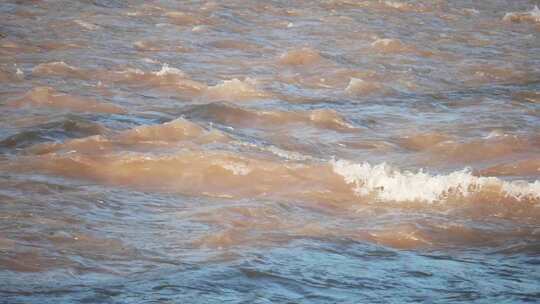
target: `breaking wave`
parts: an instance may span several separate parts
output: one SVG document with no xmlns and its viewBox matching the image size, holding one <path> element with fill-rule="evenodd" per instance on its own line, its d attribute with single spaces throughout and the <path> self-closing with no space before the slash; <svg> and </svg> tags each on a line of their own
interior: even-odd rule
<svg viewBox="0 0 540 304">
<path fill-rule="evenodd" d="M 331 160 L 334 172 L 342 176 L 346 183 L 353 185 L 355 193 L 360 196 L 375 196 L 378 200 L 403 202 L 412 201 L 420 201 L 431 203 L 446 201 L 450 199 L 457 199 L 470 197 L 476 195 L 482 195 L 493 196 L 498 199 L 503 199 L 520 201 L 524 200 L 536 202 L 540 202 L 540 181 L 531 182 L 517 181 L 508 182 L 495 177 L 486 177 L 474 176 L 469 169 L 465 169 L 447 174 L 434 175 L 421 171 L 416 172 L 396 170 L 385 163 L 374 165 L 367 163 L 354 163 L 344 160 Z"/>
</svg>

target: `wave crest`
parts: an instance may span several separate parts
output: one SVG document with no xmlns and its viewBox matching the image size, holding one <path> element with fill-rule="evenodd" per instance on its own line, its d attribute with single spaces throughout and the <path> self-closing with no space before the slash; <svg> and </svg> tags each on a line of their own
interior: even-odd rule
<svg viewBox="0 0 540 304">
<path fill-rule="evenodd" d="M 495 177 L 482 177 L 474 176 L 468 168 L 445 175 L 434 175 L 424 172 L 399 171 L 384 163 L 373 165 L 366 162 L 362 163 L 354 163 L 344 160 L 331 160 L 333 171 L 343 177 L 346 183 L 354 185 L 354 191 L 359 196 L 375 196 L 378 200 L 403 202 L 410 201 L 421 201 L 431 203 L 441 202 L 453 198 L 462 198 L 477 194 L 495 194 L 496 196 L 519 201 L 523 200 L 540 201 L 540 180 L 530 183 L 523 181 L 508 182 Z"/>
</svg>

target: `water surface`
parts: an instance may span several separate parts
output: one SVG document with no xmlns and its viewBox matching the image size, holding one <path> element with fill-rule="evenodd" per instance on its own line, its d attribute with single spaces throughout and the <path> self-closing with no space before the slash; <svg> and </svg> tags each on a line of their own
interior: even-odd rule
<svg viewBox="0 0 540 304">
<path fill-rule="evenodd" d="M 371 303 L 438 302 L 516 303 L 540 301 L 540 12 L 533 1 L 307 1 L 7 1 L 0 4 L 0 303 Z"/>
</svg>

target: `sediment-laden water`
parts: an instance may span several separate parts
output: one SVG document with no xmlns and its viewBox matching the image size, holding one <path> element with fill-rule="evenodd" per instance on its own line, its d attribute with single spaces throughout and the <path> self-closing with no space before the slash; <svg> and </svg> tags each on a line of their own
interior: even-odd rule
<svg viewBox="0 0 540 304">
<path fill-rule="evenodd" d="M 540 301 L 540 12 L 535 1 L 388 1 L 332 0 L 310 1 L 95 1 L 9 0 L 0 2 L 0 303 L 448 303 L 460 302 L 507 303 Z"/>
</svg>

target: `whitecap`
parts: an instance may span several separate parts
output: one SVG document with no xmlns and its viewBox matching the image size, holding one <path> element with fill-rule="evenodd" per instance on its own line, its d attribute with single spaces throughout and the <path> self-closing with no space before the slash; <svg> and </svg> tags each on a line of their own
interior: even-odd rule
<svg viewBox="0 0 540 304">
<path fill-rule="evenodd" d="M 383 201 L 407 202 L 418 201 L 433 203 L 446 201 L 450 198 L 466 197 L 483 191 L 490 192 L 496 191 L 500 196 L 517 200 L 527 199 L 534 200 L 540 200 L 540 180 L 530 183 L 523 181 L 504 181 L 495 177 L 480 177 L 472 175 L 470 168 L 445 174 L 434 175 L 421 171 L 415 172 L 398 170 L 385 163 L 374 165 L 367 163 L 354 163 L 344 160 L 332 160 L 331 164 L 335 173 L 342 176 L 346 183 L 354 186 L 354 192 L 359 196 L 373 196 Z"/>
</svg>

